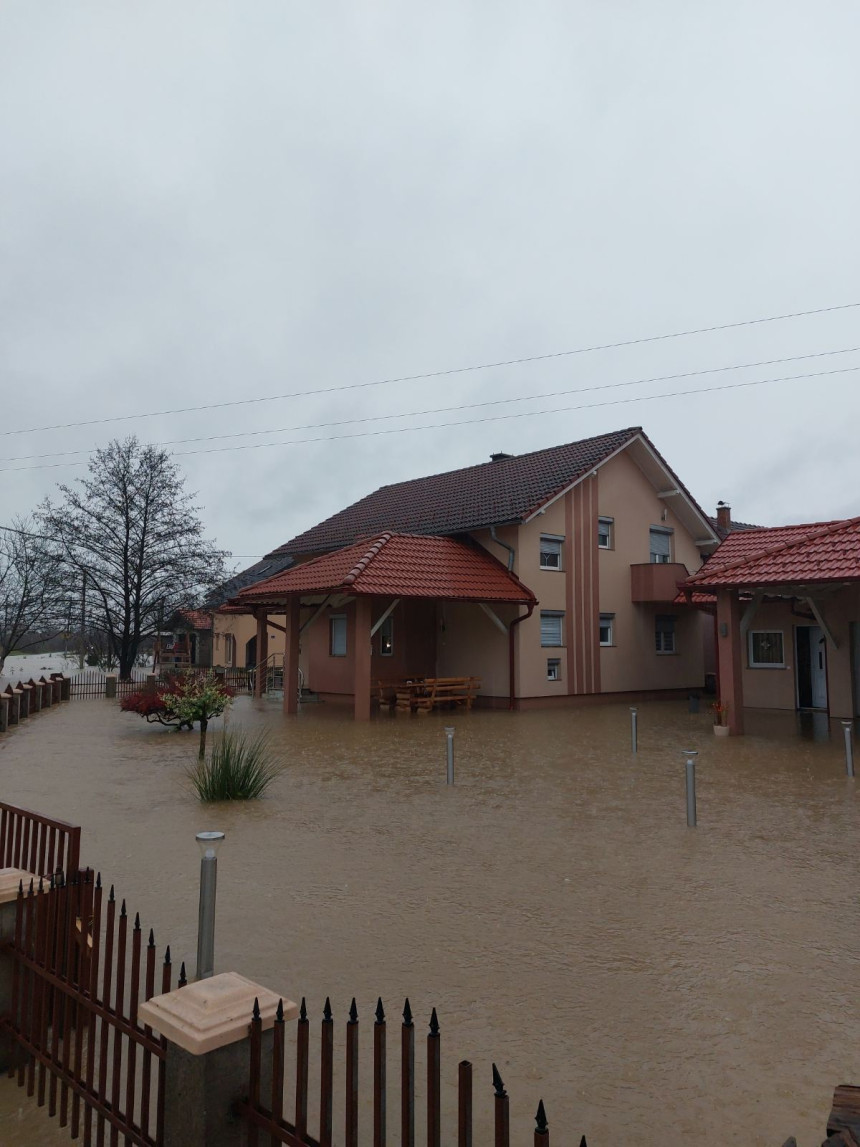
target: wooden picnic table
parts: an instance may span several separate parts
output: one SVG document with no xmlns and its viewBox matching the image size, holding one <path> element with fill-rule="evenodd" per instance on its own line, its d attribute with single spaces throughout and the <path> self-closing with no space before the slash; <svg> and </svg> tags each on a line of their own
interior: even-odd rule
<svg viewBox="0 0 860 1147">
<path fill-rule="evenodd" d="M 469 710 L 481 684 L 481 679 L 473 676 L 439 678 L 431 677 L 408 678 L 403 680 L 378 682 L 378 695 L 381 704 L 387 704 L 398 712 L 428 713 L 437 708 L 462 706 Z"/>
</svg>

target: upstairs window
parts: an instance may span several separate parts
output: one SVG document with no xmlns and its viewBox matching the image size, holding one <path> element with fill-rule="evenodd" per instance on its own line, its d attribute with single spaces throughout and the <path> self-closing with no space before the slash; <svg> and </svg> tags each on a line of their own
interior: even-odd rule
<svg viewBox="0 0 860 1147">
<path fill-rule="evenodd" d="M 564 613 L 557 611 L 542 611 L 540 615 L 540 634 L 542 647 L 562 647 L 564 643 L 563 636 Z"/>
<path fill-rule="evenodd" d="M 346 615 L 341 614 L 330 616 L 330 655 L 334 657 L 345 657 L 347 654 L 347 620 Z"/>
<path fill-rule="evenodd" d="M 671 615 L 657 615 L 655 621 L 655 647 L 657 653 L 666 654 L 676 653 L 675 634 L 675 617 Z"/>
<path fill-rule="evenodd" d="M 379 631 L 379 651 L 381 656 L 386 657 L 393 656 L 393 616 L 389 615 L 381 625 Z"/>
<path fill-rule="evenodd" d="M 598 517 L 598 548 L 607 549 L 613 548 L 614 540 L 614 519 L 607 517 Z"/>
<path fill-rule="evenodd" d="M 540 542 L 540 569 L 560 571 L 562 567 L 562 554 L 564 538 L 553 535 L 541 535 Z"/>
<path fill-rule="evenodd" d="M 650 563 L 655 564 L 667 564 L 671 562 L 672 537 L 672 531 L 651 526 L 650 533 Z"/>
</svg>

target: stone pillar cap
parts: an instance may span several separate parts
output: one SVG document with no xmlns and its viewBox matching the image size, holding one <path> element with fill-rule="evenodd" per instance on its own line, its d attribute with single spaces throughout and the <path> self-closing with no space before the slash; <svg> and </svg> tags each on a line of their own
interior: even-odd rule
<svg viewBox="0 0 860 1147">
<path fill-rule="evenodd" d="M 282 997 L 234 972 L 219 974 L 153 998 L 141 1005 L 138 1011 L 139 1021 L 155 1029 L 169 1040 L 194 1055 L 201 1055 L 244 1039 L 248 1035 L 255 998 L 259 1001 L 263 1030 L 273 1027 L 278 1003 Z M 292 1020 L 298 1017 L 299 1008 L 293 1001 L 283 998 L 284 1019 Z"/>
<path fill-rule="evenodd" d="M 0 868 L 0 904 L 7 903 L 17 898 L 20 884 L 23 880 L 25 891 L 29 889 L 29 884 L 31 880 L 38 882 L 39 877 L 28 871 L 16 868 Z"/>
</svg>

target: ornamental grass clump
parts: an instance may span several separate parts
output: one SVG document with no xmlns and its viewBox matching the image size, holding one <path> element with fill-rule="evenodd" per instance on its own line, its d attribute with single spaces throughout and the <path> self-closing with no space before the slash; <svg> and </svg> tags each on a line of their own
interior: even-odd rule
<svg viewBox="0 0 860 1147">
<path fill-rule="evenodd" d="M 268 735 L 263 733 L 251 738 L 241 731 L 223 731 L 214 738 L 209 755 L 189 769 L 188 776 L 200 799 L 205 802 L 255 799 L 261 797 L 283 767 L 273 757 Z"/>
</svg>

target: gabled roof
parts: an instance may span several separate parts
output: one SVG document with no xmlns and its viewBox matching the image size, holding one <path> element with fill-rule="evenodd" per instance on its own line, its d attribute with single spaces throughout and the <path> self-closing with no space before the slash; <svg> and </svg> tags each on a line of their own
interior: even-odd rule
<svg viewBox="0 0 860 1147">
<path fill-rule="evenodd" d="M 638 463 L 652 480 L 669 481 L 685 502 L 692 529 L 714 545 L 718 539 L 707 518 L 638 426 L 563 445 L 385 486 L 280 546 L 272 553 L 310 554 L 342 547 L 358 539 L 387 531 L 416 534 L 457 535 L 500 524 L 522 523 L 624 448 L 639 443 Z"/>
<path fill-rule="evenodd" d="M 476 544 L 436 536 L 395 534 L 386 532 L 294 567 L 240 592 L 235 600 L 238 605 L 262 604 L 280 601 L 295 594 L 309 595 L 343 593 L 362 596 L 413 597 L 481 602 L 535 603 L 535 595 L 496 559 Z"/>
<path fill-rule="evenodd" d="M 207 604 L 212 608 L 220 607 L 226 613 L 230 609 L 223 609 L 223 605 L 246 587 L 273 576 L 295 563 L 291 555 L 285 553 L 266 557 L 240 572 L 217 587 L 207 598 Z"/>
<path fill-rule="evenodd" d="M 208 630 L 212 628 L 212 616 L 210 612 L 202 609 L 179 609 L 176 615 L 177 619 L 194 630 Z"/>
<path fill-rule="evenodd" d="M 739 587 L 748 588 L 860 580 L 860 517 L 845 520 L 732 532 L 699 571 L 684 583 L 687 587 Z"/>
</svg>

